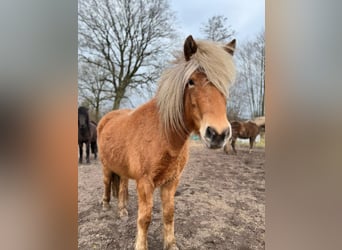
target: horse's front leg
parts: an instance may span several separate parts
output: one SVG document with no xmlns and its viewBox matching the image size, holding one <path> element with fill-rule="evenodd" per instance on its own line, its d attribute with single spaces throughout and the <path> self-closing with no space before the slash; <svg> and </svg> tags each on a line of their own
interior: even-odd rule
<svg viewBox="0 0 342 250">
<path fill-rule="evenodd" d="M 83 143 L 79 143 L 79 163 L 82 163 L 83 155 L 83 147 L 82 149 Z"/>
<path fill-rule="evenodd" d="M 148 250 L 147 237 L 147 232 L 149 225 L 151 221 L 151 217 L 153 204 L 153 195 L 154 187 L 151 181 L 146 178 L 141 178 L 143 179 L 137 180 L 138 206 L 138 210 L 137 229 L 137 235 L 135 247 L 135 250 Z"/>
<path fill-rule="evenodd" d="M 87 142 L 86 145 L 86 162 L 89 163 L 90 163 L 90 155 L 89 157 L 90 153 L 90 142 Z"/>
<path fill-rule="evenodd" d="M 177 179 L 173 181 L 168 183 L 161 186 L 161 197 L 163 213 L 163 224 L 164 244 L 164 249 L 167 250 L 178 250 L 174 234 L 174 197 L 179 180 Z"/>
</svg>

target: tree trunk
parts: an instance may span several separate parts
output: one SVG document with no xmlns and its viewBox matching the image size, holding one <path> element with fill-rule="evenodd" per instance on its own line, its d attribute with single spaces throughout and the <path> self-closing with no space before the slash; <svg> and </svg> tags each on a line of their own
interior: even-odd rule
<svg viewBox="0 0 342 250">
<path fill-rule="evenodd" d="M 262 53 L 262 81 L 263 85 L 262 86 L 263 90 L 262 97 L 261 115 L 264 116 L 265 114 L 265 50 L 263 46 Z"/>
<path fill-rule="evenodd" d="M 113 108 L 111 109 L 115 110 L 120 108 L 121 99 L 117 94 L 116 96 L 113 104 Z"/>
<path fill-rule="evenodd" d="M 117 89 L 115 99 L 113 103 L 113 108 L 111 109 L 115 110 L 120 108 L 120 106 L 121 102 L 124 97 L 125 91 L 125 89 Z"/>
</svg>

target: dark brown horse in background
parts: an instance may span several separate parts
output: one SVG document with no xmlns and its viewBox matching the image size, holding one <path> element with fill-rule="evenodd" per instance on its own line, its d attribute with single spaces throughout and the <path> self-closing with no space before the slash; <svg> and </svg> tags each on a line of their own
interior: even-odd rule
<svg viewBox="0 0 342 250">
<path fill-rule="evenodd" d="M 89 153 L 91 147 L 91 151 L 94 155 L 94 159 L 98 158 L 97 157 L 97 125 L 94 121 L 90 121 L 89 116 L 88 109 L 85 107 L 79 107 L 78 110 L 78 134 L 79 156 L 79 163 L 82 163 L 83 157 L 83 143 L 85 143 L 86 147 L 86 162 L 90 164 Z"/>
<path fill-rule="evenodd" d="M 235 154 L 236 153 L 235 144 L 237 138 L 245 139 L 249 139 L 250 147 L 248 148 L 250 148 L 249 152 L 251 153 L 253 146 L 254 143 L 256 138 L 260 132 L 260 130 L 259 126 L 255 123 L 251 121 L 243 122 L 236 121 L 232 121 L 231 123 L 232 133 L 231 142 L 231 146 Z M 227 154 L 229 150 L 229 146 L 228 143 L 224 146 L 224 150 Z"/>
</svg>

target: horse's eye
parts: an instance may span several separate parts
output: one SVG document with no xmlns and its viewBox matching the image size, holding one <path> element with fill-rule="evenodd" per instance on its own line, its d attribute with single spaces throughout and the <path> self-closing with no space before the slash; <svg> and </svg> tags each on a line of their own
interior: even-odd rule
<svg viewBox="0 0 342 250">
<path fill-rule="evenodd" d="M 195 85 L 194 81 L 190 79 L 188 82 L 188 84 L 190 87 Z"/>
</svg>

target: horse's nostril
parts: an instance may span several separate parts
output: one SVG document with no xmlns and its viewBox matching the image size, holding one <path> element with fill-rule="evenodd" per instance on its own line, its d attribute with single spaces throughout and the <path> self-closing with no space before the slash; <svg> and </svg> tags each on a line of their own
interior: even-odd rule
<svg viewBox="0 0 342 250">
<path fill-rule="evenodd" d="M 222 147 L 224 143 L 229 136 L 230 132 L 230 128 L 225 129 L 220 133 L 216 132 L 218 131 L 212 127 L 208 126 L 206 130 L 205 136 L 207 141 L 208 142 L 210 143 L 209 147 L 212 148 L 218 148 Z"/>
<path fill-rule="evenodd" d="M 216 134 L 215 128 L 214 130 L 213 128 L 209 126 L 210 127 L 207 127 L 206 131 L 206 135 L 205 136 L 209 138 L 213 138 Z"/>
</svg>

